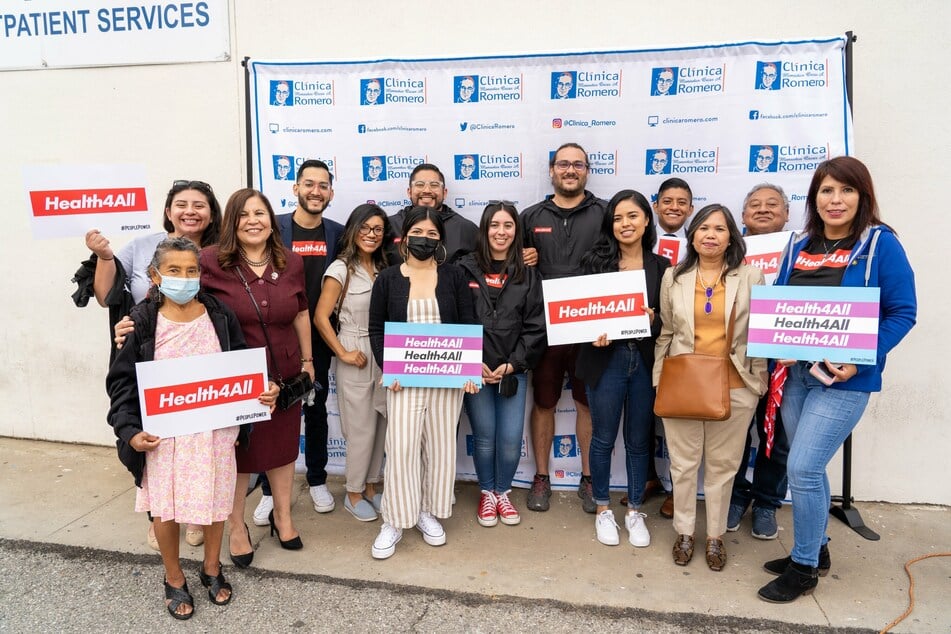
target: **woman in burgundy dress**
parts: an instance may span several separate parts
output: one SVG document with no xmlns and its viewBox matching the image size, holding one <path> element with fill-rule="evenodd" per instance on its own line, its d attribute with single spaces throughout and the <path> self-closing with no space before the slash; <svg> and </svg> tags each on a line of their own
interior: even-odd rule
<svg viewBox="0 0 951 634">
<path fill-rule="evenodd" d="M 311 334 L 302 260 L 300 256 L 284 248 L 279 235 L 273 208 L 261 192 L 251 189 L 242 189 L 235 192 L 227 202 L 219 244 L 201 251 L 202 286 L 231 308 L 237 316 L 249 348 L 271 346 L 268 356 L 269 375 L 275 380 L 288 379 L 303 371 L 314 374 L 313 358 L 302 358 L 301 350 L 311 351 Z M 234 505 L 230 519 L 230 552 L 232 560 L 238 567 L 247 567 L 253 559 L 253 549 L 245 520 L 245 497 L 251 473 L 266 472 L 272 488 L 275 506 L 270 518 L 272 536 L 276 530 L 281 546 L 286 549 L 300 549 L 302 544 L 291 518 L 291 498 L 295 462 L 298 455 L 302 408 L 298 403 L 286 410 L 275 410 L 270 421 L 255 424 L 248 443 L 237 449 L 237 478 Z M 267 340 L 262 327 L 262 317 L 267 329 Z"/>
</svg>

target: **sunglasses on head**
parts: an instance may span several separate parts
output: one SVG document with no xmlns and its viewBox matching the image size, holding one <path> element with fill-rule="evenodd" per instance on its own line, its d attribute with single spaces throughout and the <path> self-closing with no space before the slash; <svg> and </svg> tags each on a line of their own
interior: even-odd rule
<svg viewBox="0 0 951 634">
<path fill-rule="evenodd" d="M 173 181 L 173 188 L 181 187 L 184 189 L 203 189 L 213 193 L 212 187 L 207 182 L 196 180 L 188 180 L 181 179 Z"/>
<path fill-rule="evenodd" d="M 507 200 L 489 200 L 488 203 L 490 205 L 499 205 L 511 207 L 515 208 L 515 203 L 511 201 Z"/>
</svg>

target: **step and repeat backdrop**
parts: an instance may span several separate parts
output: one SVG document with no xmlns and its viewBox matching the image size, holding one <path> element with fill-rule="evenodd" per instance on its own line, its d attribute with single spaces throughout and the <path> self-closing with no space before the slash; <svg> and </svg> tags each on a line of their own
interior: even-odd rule
<svg viewBox="0 0 951 634">
<path fill-rule="evenodd" d="M 268 196 L 278 214 L 293 212 L 297 202 L 292 190 L 298 164 L 310 158 L 326 161 L 334 176 L 335 198 L 326 215 L 343 223 L 355 205 L 373 201 L 392 214 L 409 203 L 406 192 L 412 167 L 424 161 L 438 165 L 446 176 L 447 205 L 476 222 L 488 200 L 506 198 L 522 209 L 552 193 L 547 165 L 552 152 L 564 142 L 579 142 L 589 154 L 588 189 L 606 200 L 622 188 L 633 188 L 652 198 L 661 182 L 673 175 L 687 180 L 693 189 L 695 209 L 712 202 L 728 205 L 739 221 L 743 197 L 752 186 L 766 181 L 782 185 L 791 200 L 789 229 L 801 227 L 807 186 L 817 164 L 830 157 L 854 153 L 845 71 L 845 36 L 792 41 L 727 43 L 662 49 L 435 59 L 395 59 L 338 61 L 249 59 L 250 166 L 254 185 Z M 571 396 L 566 390 L 557 411 L 552 467 L 553 487 L 576 487 L 580 467 Z M 330 471 L 342 473 L 346 453 L 333 392 L 328 403 L 331 424 Z M 459 477 L 475 480 L 468 424 L 464 417 L 459 432 Z M 534 473 L 526 416 L 525 443 L 517 483 L 528 486 Z M 618 489 L 625 481 L 623 446 L 619 438 L 613 471 Z M 665 445 L 658 443 L 658 462 L 666 462 Z"/>
</svg>

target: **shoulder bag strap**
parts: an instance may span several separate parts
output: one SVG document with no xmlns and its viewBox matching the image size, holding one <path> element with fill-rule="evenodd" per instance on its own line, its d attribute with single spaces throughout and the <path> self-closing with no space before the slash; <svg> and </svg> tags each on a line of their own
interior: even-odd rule
<svg viewBox="0 0 951 634">
<path fill-rule="evenodd" d="M 283 382 L 277 362 L 273 352 L 273 347 L 269 339 L 268 330 L 264 321 L 263 316 L 239 265 L 234 268 L 237 275 L 241 281 L 250 298 L 259 319 L 266 342 L 266 346 L 270 355 L 274 371 L 277 377 L 279 385 Z"/>
</svg>

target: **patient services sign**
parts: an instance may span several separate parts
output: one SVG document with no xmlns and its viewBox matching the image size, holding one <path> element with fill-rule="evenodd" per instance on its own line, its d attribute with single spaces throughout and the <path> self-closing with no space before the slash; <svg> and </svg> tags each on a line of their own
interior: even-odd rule
<svg viewBox="0 0 951 634">
<path fill-rule="evenodd" d="M 83 236 L 91 229 L 99 229 L 107 238 L 116 238 L 154 230 L 147 200 L 145 170 L 143 165 L 31 165 L 23 167 L 23 178 L 27 208 L 30 214 L 34 239 L 45 239 Z"/>
<path fill-rule="evenodd" d="M 644 309 L 646 305 L 646 279 L 643 270 L 543 280 L 543 288 L 548 344 L 555 345 L 595 341 L 602 334 L 606 334 L 609 340 L 646 337 L 650 335 L 650 321 Z"/>
</svg>

